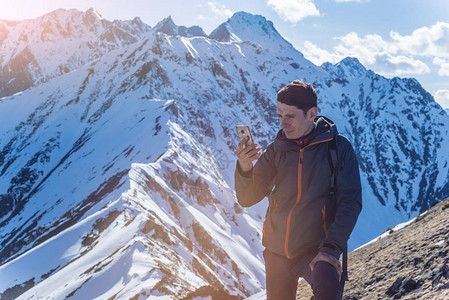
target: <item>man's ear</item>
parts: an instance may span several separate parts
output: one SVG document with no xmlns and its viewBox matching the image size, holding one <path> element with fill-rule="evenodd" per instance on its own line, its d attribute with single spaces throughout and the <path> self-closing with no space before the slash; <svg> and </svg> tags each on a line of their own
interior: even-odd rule
<svg viewBox="0 0 449 300">
<path fill-rule="evenodd" d="M 314 107 L 310 108 L 307 114 L 307 117 L 308 119 L 314 121 L 317 116 L 317 107 Z"/>
</svg>

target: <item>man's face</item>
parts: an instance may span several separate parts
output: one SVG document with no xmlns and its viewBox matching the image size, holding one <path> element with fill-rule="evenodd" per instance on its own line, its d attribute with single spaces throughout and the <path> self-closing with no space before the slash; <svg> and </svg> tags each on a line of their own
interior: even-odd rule
<svg viewBox="0 0 449 300">
<path fill-rule="evenodd" d="M 308 134 L 313 128 L 314 124 L 313 122 L 316 117 L 317 113 L 317 108 L 315 107 L 311 108 L 305 115 L 303 111 L 295 106 L 291 106 L 277 101 L 277 114 L 279 118 L 281 126 L 285 134 L 288 139 L 294 139 L 302 137 Z"/>
</svg>

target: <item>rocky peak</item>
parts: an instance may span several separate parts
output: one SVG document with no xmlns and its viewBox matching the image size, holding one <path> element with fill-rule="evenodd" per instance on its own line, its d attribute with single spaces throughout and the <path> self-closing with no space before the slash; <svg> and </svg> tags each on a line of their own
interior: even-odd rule
<svg viewBox="0 0 449 300">
<path fill-rule="evenodd" d="M 93 24 L 97 22 L 102 20 L 103 18 L 99 12 L 92 8 L 91 8 L 84 12 L 80 11 L 76 9 L 66 9 L 60 8 L 48 13 L 43 15 L 35 20 L 40 23 L 47 22 L 51 21 L 56 22 L 63 24 L 72 21 L 76 20 L 80 18 L 87 24 Z M 32 20 L 26 20 L 22 22 L 27 22 Z"/>
<path fill-rule="evenodd" d="M 366 70 L 365 68 L 360 62 L 357 58 L 353 57 L 346 57 L 338 63 L 337 62 L 337 66 L 339 66 L 347 68 L 352 68 L 364 71 L 366 72 Z"/>
<path fill-rule="evenodd" d="M 134 19 L 130 21 L 131 24 L 136 26 L 138 28 L 142 30 L 147 30 L 151 29 L 151 26 L 148 25 L 143 22 L 139 17 L 135 17 Z"/>
<path fill-rule="evenodd" d="M 231 42 L 250 41 L 257 42 L 261 44 L 274 40 L 279 43 L 286 42 L 280 35 L 274 27 L 272 22 L 260 15 L 254 15 L 244 12 L 237 12 L 229 19 L 214 30 L 209 36 L 209 38 L 222 42 Z"/>
<path fill-rule="evenodd" d="M 260 15 L 255 15 L 242 11 L 234 14 L 228 21 L 232 28 L 237 29 L 241 29 L 249 27 L 253 29 L 261 29 L 267 34 L 271 34 L 272 31 L 277 32 L 272 22 L 268 20 L 264 17 Z"/>
<path fill-rule="evenodd" d="M 200 26 L 193 26 L 188 28 L 184 26 L 178 26 L 174 23 L 173 19 L 169 16 L 158 23 L 154 28 L 154 32 L 159 32 L 167 34 L 167 35 L 176 36 L 192 37 L 197 36 L 206 36 L 206 35 Z"/>
<path fill-rule="evenodd" d="M 331 75 L 342 78 L 351 78 L 366 77 L 368 70 L 361 64 L 357 58 L 353 57 L 347 57 L 342 60 L 334 65 L 330 63 L 324 63 L 321 67 L 330 73 Z"/>
<path fill-rule="evenodd" d="M 177 32 L 177 26 L 174 22 L 171 16 L 168 16 L 161 21 L 157 23 L 155 27 L 153 28 L 155 32 L 160 32 L 165 33 L 169 35 L 175 35 L 175 32 Z"/>
<path fill-rule="evenodd" d="M 209 36 L 209 38 L 222 42 L 225 42 L 238 41 L 238 38 L 233 38 L 229 28 L 228 29 L 227 23 L 223 23 L 213 31 L 212 32 Z"/>
<path fill-rule="evenodd" d="M 99 12 L 93 8 L 88 9 L 85 13 L 85 15 L 88 15 L 96 18 L 97 19 L 103 19 L 103 18 Z"/>
</svg>

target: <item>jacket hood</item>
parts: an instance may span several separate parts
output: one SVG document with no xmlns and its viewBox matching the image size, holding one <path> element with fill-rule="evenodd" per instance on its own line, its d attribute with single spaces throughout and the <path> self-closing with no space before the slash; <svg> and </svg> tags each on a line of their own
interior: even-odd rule
<svg viewBox="0 0 449 300">
<path fill-rule="evenodd" d="M 318 142 L 334 138 L 338 133 L 335 123 L 330 119 L 324 116 L 318 116 L 314 121 L 314 129 L 310 138 L 309 144 Z M 299 151 L 299 147 L 296 143 L 294 139 L 288 139 L 285 134 L 282 128 L 278 132 L 274 142 L 274 148 L 276 152 L 283 151 Z"/>
</svg>

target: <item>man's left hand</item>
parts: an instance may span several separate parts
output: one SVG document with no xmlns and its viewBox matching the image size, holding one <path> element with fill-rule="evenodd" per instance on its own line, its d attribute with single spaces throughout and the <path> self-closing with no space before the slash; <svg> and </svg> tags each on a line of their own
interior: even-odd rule
<svg viewBox="0 0 449 300">
<path fill-rule="evenodd" d="M 311 262 L 309 265 L 312 271 L 313 271 L 316 263 L 320 261 L 323 261 L 328 263 L 332 265 L 336 270 L 338 274 L 339 278 L 341 278 L 342 270 L 341 264 L 340 261 L 333 256 L 329 254 L 323 252 L 319 252 Z"/>
</svg>

